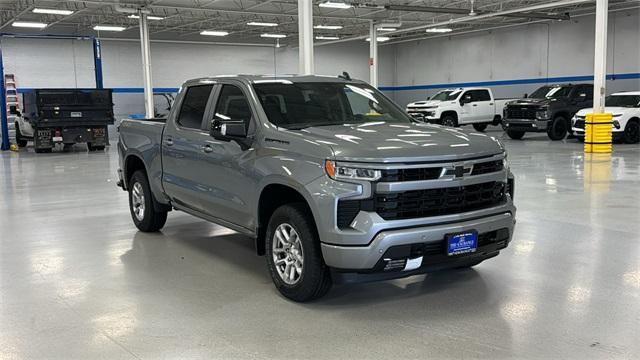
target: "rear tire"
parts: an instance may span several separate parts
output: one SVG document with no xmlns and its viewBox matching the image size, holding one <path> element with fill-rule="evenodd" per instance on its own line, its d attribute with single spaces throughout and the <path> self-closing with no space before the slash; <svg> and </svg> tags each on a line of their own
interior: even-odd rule
<svg viewBox="0 0 640 360">
<path fill-rule="evenodd" d="M 623 137 L 625 142 L 629 144 L 636 144 L 640 142 L 640 122 L 636 121 L 629 121 L 625 127 L 624 133 Z"/>
<path fill-rule="evenodd" d="M 507 134 L 511 139 L 518 140 L 522 139 L 525 134 L 525 132 L 524 131 L 508 130 L 506 132 Z"/>
<path fill-rule="evenodd" d="M 87 143 L 88 152 L 89 151 L 103 151 L 105 148 L 105 146 L 94 146 L 90 143 Z"/>
<path fill-rule="evenodd" d="M 306 302 L 322 297 L 331 289 L 332 282 L 329 270 L 322 257 L 319 238 L 312 216 L 304 204 L 300 203 L 295 203 L 282 206 L 275 210 L 270 219 L 266 233 L 266 252 L 268 268 L 274 283 L 279 292 L 287 298 L 297 302 Z"/>
<path fill-rule="evenodd" d="M 19 125 L 18 123 L 15 123 L 15 133 L 16 143 L 19 148 L 22 148 L 27 146 L 28 140 L 23 138 L 23 137 L 20 130 Z"/>
<path fill-rule="evenodd" d="M 37 149 L 36 147 L 35 152 L 38 153 L 50 153 L 52 152 L 52 148 L 43 148 Z"/>
<path fill-rule="evenodd" d="M 551 123 L 547 131 L 548 136 L 551 140 L 556 141 L 563 140 L 567 136 L 568 130 L 567 120 L 561 116 L 557 116 Z"/>
<path fill-rule="evenodd" d="M 475 123 L 472 125 L 475 130 L 479 132 L 484 132 L 488 126 L 488 123 Z"/>
<path fill-rule="evenodd" d="M 153 195 L 150 188 L 146 174 L 143 170 L 137 170 L 132 176 L 129 182 L 129 206 L 132 219 L 136 227 L 143 232 L 157 232 L 165 225 L 167 218 L 167 211 L 157 211 L 154 207 Z"/>
<path fill-rule="evenodd" d="M 449 115 L 445 115 L 441 120 L 441 125 L 451 127 L 458 127 L 459 125 L 457 119 L 453 116 Z"/>
</svg>

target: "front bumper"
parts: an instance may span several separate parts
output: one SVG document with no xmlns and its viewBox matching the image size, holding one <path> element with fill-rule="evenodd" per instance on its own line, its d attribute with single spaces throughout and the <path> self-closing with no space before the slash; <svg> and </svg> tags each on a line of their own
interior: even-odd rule
<svg viewBox="0 0 640 360">
<path fill-rule="evenodd" d="M 503 129 L 506 130 L 522 131 L 529 132 L 543 132 L 547 131 L 549 120 L 545 119 L 540 120 L 538 119 L 505 119 L 503 122 Z"/>
<path fill-rule="evenodd" d="M 326 264 L 340 272 L 371 273 L 377 272 L 381 260 L 384 260 L 389 249 L 404 245 L 414 245 L 423 244 L 430 247 L 443 245 L 446 235 L 471 231 L 477 231 L 479 235 L 487 234 L 504 229 L 509 232 L 503 248 L 507 245 L 511 238 L 515 224 L 515 213 L 508 211 L 485 217 L 477 218 L 461 222 L 440 224 L 403 229 L 392 229 L 380 231 L 367 246 L 345 246 L 322 243 L 321 246 L 324 259 Z M 460 261 L 477 260 L 483 257 L 495 256 L 495 252 L 501 248 L 490 248 L 484 249 L 480 246 L 476 252 L 463 257 L 439 257 L 435 259 L 427 257 L 423 258 L 419 268 L 428 271 L 430 266 L 437 265 L 443 267 L 456 266 Z M 414 274 L 416 269 L 410 269 L 410 272 L 400 271 L 389 272 L 387 276 L 396 277 L 402 277 Z M 444 245 L 441 250 L 444 252 Z"/>
</svg>

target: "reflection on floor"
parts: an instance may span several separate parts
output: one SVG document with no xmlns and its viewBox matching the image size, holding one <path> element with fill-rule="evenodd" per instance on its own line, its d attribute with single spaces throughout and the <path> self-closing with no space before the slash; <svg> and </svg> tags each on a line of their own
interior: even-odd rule
<svg viewBox="0 0 640 360">
<path fill-rule="evenodd" d="M 517 182 L 518 221 L 514 243 L 500 256 L 467 271 L 452 271 L 388 282 L 336 287 L 324 300 L 300 306 L 277 295 L 268 276 L 264 259 L 254 256 L 251 239 L 183 214 L 173 212 L 162 234 L 137 233 L 128 215 L 126 194 L 115 187 L 117 160 L 115 147 L 104 153 L 87 153 L 82 146 L 63 153 L 35 155 L 32 151 L 0 154 L 0 276 L 0 358 L 111 358 L 347 358 L 572 358 L 640 358 L 640 146 L 618 144 L 610 158 L 585 159 L 581 145 L 573 140 L 550 142 L 545 136 L 529 136 L 523 141 L 505 140 Z"/>
</svg>

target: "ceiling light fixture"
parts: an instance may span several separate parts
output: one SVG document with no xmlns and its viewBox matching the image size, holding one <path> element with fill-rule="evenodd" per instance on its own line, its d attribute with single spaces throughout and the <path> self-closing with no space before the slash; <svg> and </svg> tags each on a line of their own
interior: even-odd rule
<svg viewBox="0 0 640 360">
<path fill-rule="evenodd" d="M 428 33 L 446 33 L 454 31 L 450 28 L 427 28 L 426 31 Z"/>
<path fill-rule="evenodd" d="M 34 13 L 46 14 L 63 15 L 67 16 L 72 14 L 75 12 L 71 10 L 53 9 L 39 8 L 35 8 L 31 11 Z"/>
<path fill-rule="evenodd" d="M 94 30 L 99 31 L 112 31 L 117 32 L 124 31 L 126 28 L 122 26 L 101 25 L 100 25 L 97 25 L 93 27 Z"/>
<path fill-rule="evenodd" d="M 379 31 L 387 32 L 390 31 L 396 31 L 397 29 L 398 28 L 388 27 L 381 27 L 376 29 Z"/>
<path fill-rule="evenodd" d="M 318 35 L 320 36 L 315 36 L 315 39 L 318 40 L 339 40 L 339 37 L 335 36 L 326 36 Z"/>
<path fill-rule="evenodd" d="M 284 34 L 278 34 L 264 33 L 260 35 L 260 36 L 264 38 L 277 38 L 275 39 L 285 38 L 288 36 Z"/>
<path fill-rule="evenodd" d="M 34 22 L 14 21 L 12 24 L 13 27 L 17 27 L 34 28 L 40 28 L 40 29 L 44 28 L 48 26 L 46 23 Z"/>
<path fill-rule="evenodd" d="M 319 7 L 331 8 L 342 9 L 348 9 L 352 7 L 353 5 L 342 2 L 338 2 L 326 1 L 326 2 L 321 3 L 320 2 Z"/>
<path fill-rule="evenodd" d="M 274 27 L 279 25 L 277 23 L 265 22 L 248 22 L 247 25 L 252 26 L 257 26 L 270 27 Z"/>
<path fill-rule="evenodd" d="M 148 15 L 147 18 L 149 20 L 164 20 L 164 17 L 155 16 L 151 15 Z M 135 19 L 139 19 L 139 15 L 133 14 L 131 15 L 129 15 L 128 18 Z"/>
<path fill-rule="evenodd" d="M 377 39 L 377 42 L 383 42 L 388 41 L 392 38 L 384 36 L 383 36 L 379 36 L 375 39 Z M 366 38 L 366 41 L 369 42 L 370 40 L 370 38 Z"/>
<path fill-rule="evenodd" d="M 339 25 L 316 25 L 315 24 L 314 29 L 319 29 L 334 30 L 338 30 L 343 28 L 343 26 Z"/>
<path fill-rule="evenodd" d="M 229 32 L 225 31 L 216 31 L 206 30 L 201 32 L 200 31 L 200 35 L 211 36 L 225 36 L 229 35 Z"/>
</svg>

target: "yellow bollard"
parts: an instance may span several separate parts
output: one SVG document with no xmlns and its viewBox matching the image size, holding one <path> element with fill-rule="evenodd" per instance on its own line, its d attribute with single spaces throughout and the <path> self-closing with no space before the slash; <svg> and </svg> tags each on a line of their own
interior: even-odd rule
<svg viewBox="0 0 640 360">
<path fill-rule="evenodd" d="M 17 151 L 19 150 L 17 145 L 15 144 L 11 144 L 10 147 L 10 151 L 18 152 Z"/>
<path fill-rule="evenodd" d="M 596 114 L 587 114 L 585 120 L 585 128 L 584 151 L 586 153 L 612 153 L 612 132 L 613 116 L 609 113 L 598 113 Z"/>
</svg>

